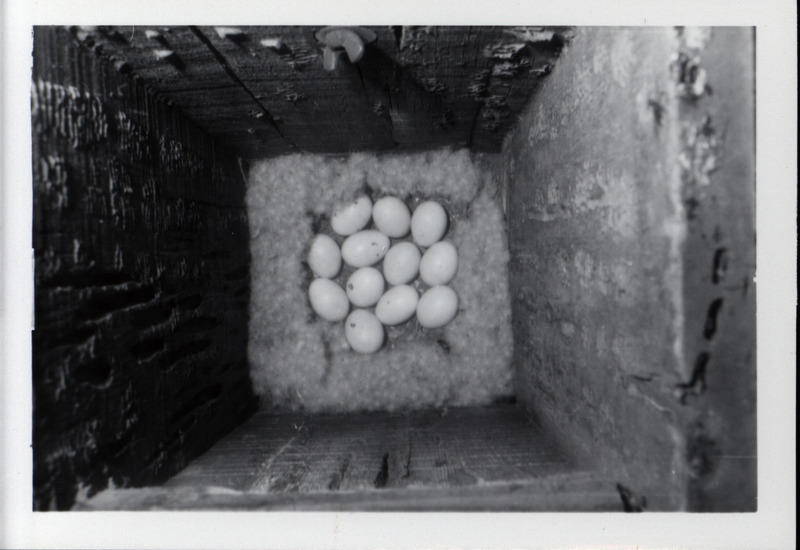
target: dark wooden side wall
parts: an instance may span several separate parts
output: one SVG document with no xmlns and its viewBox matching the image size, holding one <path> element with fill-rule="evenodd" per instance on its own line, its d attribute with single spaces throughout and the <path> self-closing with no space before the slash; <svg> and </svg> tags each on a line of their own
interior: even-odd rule
<svg viewBox="0 0 800 550">
<path fill-rule="evenodd" d="M 35 330 L 33 334 L 33 407 L 34 509 L 69 509 L 79 491 L 90 494 L 108 486 L 134 486 L 164 481 L 238 423 L 254 406 L 246 359 L 249 287 L 249 252 L 243 176 L 235 158 L 182 117 L 179 112 L 163 104 L 135 78 L 120 73 L 103 49 L 78 40 L 63 28 L 35 28 L 32 91 L 35 282 Z"/>
<path fill-rule="evenodd" d="M 748 511 L 756 508 L 755 224 L 754 39 L 750 28 L 580 28 L 532 103 L 505 149 L 509 193 L 508 210 L 517 394 L 543 422 L 558 430 L 565 445 L 632 491 L 649 499 L 650 508 Z"/>
</svg>

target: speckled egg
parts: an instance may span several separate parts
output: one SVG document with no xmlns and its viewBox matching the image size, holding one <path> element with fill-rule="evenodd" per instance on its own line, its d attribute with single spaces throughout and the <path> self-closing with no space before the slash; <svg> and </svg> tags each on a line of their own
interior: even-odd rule
<svg viewBox="0 0 800 550">
<path fill-rule="evenodd" d="M 455 276 L 458 266 L 458 254 L 454 245 L 448 241 L 440 241 L 428 248 L 422 257 L 420 262 L 419 269 L 420 276 L 423 281 L 430 286 L 434 286 L 446 284 Z"/>
<path fill-rule="evenodd" d="M 370 221 L 372 214 L 372 202 L 369 197 L 365 195 L 361 195 L 354 201 L 344 204 L 337 205 L 334 209 L 331 219 L 331 228 L 338 234 L 345 236 L 351 235 L 364 228 Z"/>
<path fill-rule="evenodd" d="M 343 243 L 341 249 L 342 258 L 349 265 L 358 268 L 374 265 L 384 258 L 390 247 L 390 241 L 387 236 L 375 230 L 364 230 L 349 236 Z"/>
<path fill-rule="evenodd" d="M 399 285 L 393 287 L 384 293 L 380 299 L 375 309 L 375 314 L 379 321 L 385 325 L 391 326 L 400 324 L 410 319 L 414 314 L 416 310 L 419 297 L 417 290 L 408 285 Z"/>
<path fill-rule="evenodd" d="M 415 210 L 411 218 L 411 232 L 414 240 L 420 247 L 428 247 L 440 240 L 447 231 L 448 221 L 448 216 L 446 210 L 438 203 L 434 201 L 427 201 L 419 205 Z"/>
<path fill-rule="evenodd" d="M 372 267 L 363 267 L 358 269 L 350 275 L 345 286 L 345 291 L 350 301 L 354 306 L 361 307 L 371 307 L 376 304 L 384 292 L 385 288 L 384 278 L 380 271 Z"/>
<path fill-rule="evenodd" d="M 388 236 L 394 238 L 401 238 L 408 234 L 410 227 L 411 214 L 405 203 L 396 197 L 387 196 L 382 198 L 375 202 L 372 212 L 372 217 L 376 228 Z"/>
<path fill-rule="evenodd" d="M 348 314 L 350 307 L 349 301 L 345 292 L 337 283 L 329 279 L 319 278 L 312 281 L 309 287 L 308 294 L 311 306 L 315 313 L 321 318 L 328 321 L 336 322 L 343 320 Z"/>
<path fill-rule="evenodd" d="M 372 312 L 362 309 L 358 309 L 353 311 L 347 318 L 345 322 L 345 338 L 350 347 L 356 352 L 364 354 L 371 354 L 377 352 L 383 344 L 385 332 L 382 324 Z"/>
<path fill-rule="evenodd" d="M 414 279 L 419 272 L 421 253 L 415 244 L 408 242 L 400 242 L 391 247 L 387 253 L 383 261 L 383 272 L 387 282 L 392 285 L 398 285 L 408 283 Z"/>
<path fill-rule="evenodd" d="M 425 292 L 419 300 L 416 310 L 417 321 L 425 328 L 437 328 L 445 326 L 455 318 L 458 310 L 458 298 L 454 290 L 447 286 L 434 286 Z"/>
<path fill-rule="evenodd" d="M 330 237 L 324 234 L 320 234 L 315 236 L 308 254 L 308 263 L 311 270 L 317 277 L 330 278 L 335 277 L 339 272 L 341 268 L 342 259 L 340 250 L 338 244 Z"/>
</svg>

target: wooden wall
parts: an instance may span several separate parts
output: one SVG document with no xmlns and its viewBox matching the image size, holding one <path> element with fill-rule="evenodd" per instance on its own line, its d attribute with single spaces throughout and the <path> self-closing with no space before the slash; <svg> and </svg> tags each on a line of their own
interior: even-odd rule
<svg viewBox="0 0 800 550">
<path fill-rule="evenodd" d="M 539 85 L 546 78 L 572 31 L 566 27 L 432 26 L 368 26 L 377 39 L 366 46 L 363 59 L 353 65 L 343 53 L 335 70 L 328 71 L 323 68 L 322 46 L 315 36 L 321 26 L 144 26 L 74 27 L 70 30 L 87 46 L 101 50 L 120 68 L 138 76 L 159 97 L 173 104 L 207 133 L 249 159 L 301 152 L 343 154 L 359 151 L 419 151 L 445 147 L 468 147 L 476 151 L 499 152 L 504 138 Z"/>
<path fill-rule="evenodd" d="M 712 511 L 757 510 L 756 385 L 756 364 L 755 101 L 755 28 L 716 28 L 686 31 L 680 38 L 684 81 L 679 85 L 681 126 L 679 163 L 687 234 L 683 251 L 684 355 L 688 371 L 676 390 L 682 407 L 695 407 L 686 424 L 686 457 L 690 473 L 689 508 Z"/>
<path fill-rule="evenodd" d="M 658 508 L 750 510 L 755 508 L 755 386 L 753 42 L 749 29 L 588 29 L 580 29 L 504 146 L 518 396 L 576 454 Z M 175 71 L 173 81 L 144 78 L 114 49 L 123 32 L 112 29 L 99 41 L 79 32 L 49 28 L 34 33 L 34 73 L 32 81 L 36 330 L 33 336 L 34 508 L 69 508 L 78 492 L 90 493 L 110 485 L 134 486 L 164 481 L 253 409 L 246 359 L 249 261 L 243 178 L 234 156 L 184 116 L 189 108 L 202 113 L 211 94 L 227 75 L 223 65 L 191 73 L 193 58 L 171 42 L 180 57 L 158 71 Z M 291 149 L 276 127 L 250 133 L 241 116 L 250 96 L 205 119 L 245 156 Z M 307 126 L 317 113 L 313 102 L 292 101 L 296 88 L 275 96 L 305 116 L 270 117 Z M 390 133 L 373 138 L 391 149 L 407 118 L 380 122 L 380 108 L 373 129 Z M 494 133 L 491 118 L 478 116 L 490 97 L 484 89 L 470 121 Z M 347 150 L 359 146 L 364 136 L 332 123 L 354 137 L 331 142 Z M 441 86 L 415 77 L 436 109 Z M 409 125 L 435 137 L 407 142 L 429 147 L 439 143 L 429 127 Z M 488 53 L 501 68 L 498 83 L 502 83 L 503 48 Z M 222 93 L 246 93 L 240 84 L 225 82 Z M 413 90 L 398 97 L 415 113 Z M 235 54 L 217 46 L 227 59 L 248 54 L 247 47 Z M 362 93 L 394 93 L 395 89 L 372 91 L 367 78 Z M 185 78 L 210 76 L 205 88 Z M 445 116 L 443 128 L 467 128 Z M 406 46 L 429 39 L 422 29 Z M 214 45 L 213 28 L 197 29 Z M 306 134 L 311 143 L 323 135 L 318 128 Z M 471 144 L 478 149 L 478 132 L 470 129 Z M 255 94 L 275 99 L 274 89 Z"/>
<path fill-rule="evenodd" d="M 581 28 L 509 140 L 505 153 L 509 189 L 508 220 L 518 397 L 546 424 L 558 430 L 576 454 L 648 499 L 651 508 L 745 511 L 755 509 L 755 391 L 754 74 L 752 29 L 629 29 Z"/>
<path fill-rule="evenodd" d="M 35 509 L 69 509 L 79 491 L 90 494 L 107 486 L 132 486 L 163 481 L 239 422 L 254 406 L 246 360 L 249 271 L 248 228 L 244 203 L 244 179 L 234 156 L 145 89 L 141 82 L 120 72 L 101 50 L 80 46 L 72 34 L 61 28 L 35 28 L 32 90 L 35 287 L 35 330 L 33 334 L 33 436 Z"/>
</svg>

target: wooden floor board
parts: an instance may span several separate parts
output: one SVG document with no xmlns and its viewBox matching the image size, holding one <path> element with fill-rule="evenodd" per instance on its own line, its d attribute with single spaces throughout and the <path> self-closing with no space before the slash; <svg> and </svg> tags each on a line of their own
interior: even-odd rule
<svg viewBox="0 0 800 550">
<path fill-rule="evenodd" d="M 614 481 L 594 473 L 578 471 L 559 451 L 555 441 L 529 422 L 519 408 L 507 404 L 490 407 L 424 411 L 407 414 L 379 413 L 348 415 L 325 415 L 273 414 L 262 410 L 163 486 L 134 489 L 108 489 L 89 499 L 80 499 L 74 510 L 165 510 L 472 511 L 622 511 L 622 505 Z"/>
<path fill-rule="evenodd" d="M 140 489 L 109 489 L 88 500 L 80 499 L 73 509 L 79 511 L 163 510 L 290 511 L 360 511 L 364 512 L 403 511 L 562 512 L 599 511 L 623 512 L 623 506 L 613 482 L 585 472 L 573 472 L 566 474 L 553 474 L 547 477 L 518 483 L 505 483 L 437 488 L 417 488 L 352 491 L 329 491 L 318 493 L 277 493 L 263 494 L 208 487 L 152 487 Z"/>
<path fill-rule="evenodd" d="M 498 405 L 492 407 L 421 411 L 408 414 L 392 413 L 373 413 L 342 415 L 273 414 L 268 411 L 260 412 L 164 485 L 171 488 L 211 486 L 262 494 L 273 493 L 304 493 L 326 491 L 351 491 L 413 487 L 452 487 L 476 485 L 489 482 L 530 480 L 570 470 L 571 466 L 558 450 L 553 441 L 528 421 L 519 409 L 511 405 Z"/>
</svg>

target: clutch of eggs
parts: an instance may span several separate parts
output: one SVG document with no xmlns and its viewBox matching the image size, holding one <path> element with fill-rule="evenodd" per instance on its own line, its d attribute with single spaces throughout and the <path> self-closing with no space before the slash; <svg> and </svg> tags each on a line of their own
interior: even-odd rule
<svg viewBox="0 0 800 550">
<path fill-rule="evenodd" d="M 458 270 L 458 252 L 451 242 L 443 240 L 449 226 L 447 211 L 436 201 L 421 202 L 412 213 L 401 199 L 389 196 L 378 199 L 375 203 L 366 195 L 360 195 L 352 201 L 336 205 L 332 210 L 331 230 L 344 239 L 340 247 L 336 240 L 325 234 L 316 234 L 308 251 L 307 262 L 315 277 L 308 289 L 309 302 L 313 310 L 320 318 L 330 322 L 345 321 L 345 338 L 351 348 L 358 353 L 367 354 L 375 353 L 383 346 L 386 333 L 384 327 L 405 323 L 415 316 L 423 328 L 438 328 L 446 325 L 457 316 L 459 302 L 455 291 L 448 285 Z M 333 279 L 341 273 L 343 263 L 355 269 L 348 277 L 344 289 Z M 420 280 L 429 287 L 420 295 L 416 282 Z"/>
</svg>

